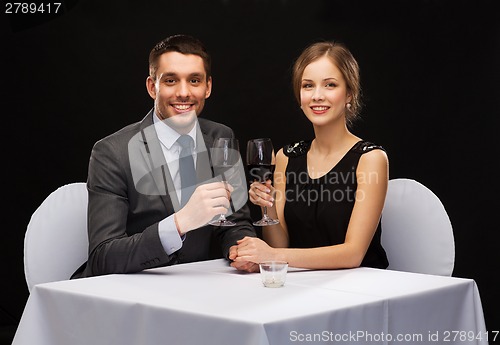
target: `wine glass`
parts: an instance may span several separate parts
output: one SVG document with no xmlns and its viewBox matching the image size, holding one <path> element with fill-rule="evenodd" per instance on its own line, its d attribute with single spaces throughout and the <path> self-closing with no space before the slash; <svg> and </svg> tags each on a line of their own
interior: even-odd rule
<svg viewBox="0 0 500 345">
<path fill-rule="evenodd" d="M 250 177 L 250 183 L 257 181 L 264 183 L 268 180 L 273 180 L 273 175 L 275 167 L 275 155 L 273 145 L 270 138 L 259 138 L 257 139 L 250 139 L 247 143 L 247 147 L 246 158 L 248 170 Z M 260 220 L 253 223 L 253 225 L 262 226 L 274 225 L 279 223 L 279 220 L 270 218 L 267 214 L 267 207 L 263 206 L 263 216 Z"/>
<path fill-rule="evenodd" d="M 226 172 L 235 166 L 240 159 L 239 148 L 239 143 L 237 139 L 233 138 L 217 138 L 214 142 L 211 157 L 212 155 L 212 164 L 215 176 L 221 175 L 223 183 L 227 183 Z M 210 225 L 219 226 L 234 226 L 236 223 L 226 218 L 224 214 L 220 214 L 219 218 L 209 222 Z"/>
</svg>

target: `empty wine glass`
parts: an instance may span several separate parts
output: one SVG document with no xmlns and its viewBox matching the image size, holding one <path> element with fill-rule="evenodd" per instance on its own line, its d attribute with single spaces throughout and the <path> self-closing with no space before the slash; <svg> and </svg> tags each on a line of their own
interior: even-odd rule
<svg viewBox="0 0 500 345">
<path fill-rule="evenodd" d="M 257 181 L 264 183 L 268 180 L 272 181 L 275 167 L 275 155 L 273 145 L 270 138 L 258 138 L 256 139 L 250 139 L 247 144 L 246 160 L 249 174 L 250 176 L 250 183 Z M 270 218 L 267 214 L 267 207 L 263 206 L 263 216 L 261 220 L 252 223 L 257 226 L 265 226 L 278 224 L 279 220 Z"/>
<path fill-rule="evenodd" d="M 227 183 L 227 178 L 226 173 L 236 165 L 240 158 L 239 149 L 239 143 L 237 139 L 233 138 L 217 138 L 214 142 L 211 156 L 212 160 L 212 164 L 214 172 L 214 176 L 221 176 L 224 183 Z M 213 220 L 209 222 L 210 225 L 219 226 L 234 226 L 236 223 L 226 218 L 224 214 L 221 214 L 218 219 Z"/>
</svg>

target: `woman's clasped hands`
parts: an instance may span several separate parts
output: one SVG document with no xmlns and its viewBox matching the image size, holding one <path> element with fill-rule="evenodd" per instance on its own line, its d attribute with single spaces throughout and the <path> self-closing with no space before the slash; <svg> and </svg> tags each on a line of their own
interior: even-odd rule
<svg viewBox="0 0 500 345">
<path fill-rule="evenodd" d="M 280 261 L 279 255 L 276 248 L 270 247 L 266 242 L 261 239 L 253 237 L 245 237 L 237 242 L 237 254 L 233 260 L 234 262 L 230 265 L 236 265 L 240 262 L 251 262 L 258 263 L 266 261 Z"/>
</svg>

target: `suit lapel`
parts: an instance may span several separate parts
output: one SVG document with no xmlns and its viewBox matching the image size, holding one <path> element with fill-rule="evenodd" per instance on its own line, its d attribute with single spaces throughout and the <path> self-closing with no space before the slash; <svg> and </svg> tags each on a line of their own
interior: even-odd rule
<svg viewBox="0 0 500 345">
<path fill-rule="evenodd" d="M 152 117 L 155 114 L 151 111 L 146 118 L 141 124 L 140 140 L 141 140 L 143 149 L 141 151 L 143 154 L 143 158 L 148 166 L 151 175 L 155 183 L 156 189 L 167 209 L 178 210 L 180 209 L 180 204 L 175 191 L 175 187 L 162 150 L 161 145 L 154 127 Z"/>
</svg>

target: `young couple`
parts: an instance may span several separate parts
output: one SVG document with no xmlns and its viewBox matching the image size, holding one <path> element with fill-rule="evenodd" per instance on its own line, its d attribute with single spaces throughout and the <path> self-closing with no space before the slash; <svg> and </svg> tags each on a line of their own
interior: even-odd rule
<svg viewBox="0 0 500 345">
<path fill-rule="evenodd" d="M 307 47 L 296 60 L 293 69 L 293 89 L 298 103 L 314 129 L 315 139 L 297 142 L 286 146 L 276 153 L 275 183 L 254 182 L 247 193 L 252 204 L 266 207 L 270 216 L 279 219 L 279 224 L 262 227 L 263 239 L 258 238 L 251 222 L 249 208 L 244 204 L 227 217 L 238 224 L 231 227 L 216 227 L 206 224 L 213 218 L 230 210 L 233 187 L 212 179 L 208 151 L 216 138 L 234 136 L 233 131 L 227 126 L 199 117 L 212 89 L 211 59 L 204 45 L 196 38 L 186 35 L 173 35 L 159 42 L 151 51 L 149 58 L 149 75 L 146 80 L 147 91 L 154 101 L 154 107 L 141 121 L 130 125 L 98 141 L 94 146 L 90 158 L 87 183 L 89 195 L 88 218 L 89 250 L 88 260 L 71 277 L 77 278 L 114 273 L 133 273 L 149 268 L 224 257 L 238 270 L 257 272 L 259 262 L 270 260 L 287 261 L 290 266 L 317 269 L 332 269 L 364 266 L 385 268 L 389 265 L 380 241 L 381 235 L 380 219 L 388 184 L 388 158 L 383 148 L 358 137 L 350 131 L 350 126 L 356 119 L 361 108 L 359 66 L 345 45 L 334 42 L 316 42 Z M 190 191 L 183 185 L 190 165 L 198 186 Z M 314 201 L 302 195 L 316 195 Z M 186 151 L 191 160 L 183 160 Z"/>
</svg>

